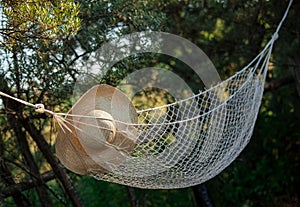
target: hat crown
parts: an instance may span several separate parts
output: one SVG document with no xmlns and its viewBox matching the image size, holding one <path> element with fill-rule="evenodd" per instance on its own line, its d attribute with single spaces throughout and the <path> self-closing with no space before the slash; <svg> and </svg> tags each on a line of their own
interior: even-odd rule
<svg viewBox="0 0 300 207">
<path fill-rule="evenodd" d="M 80 119 L 80 124 L 79 128 L 81 129 L 77 135 L 83 137 L 90 137 L 90 139 L 94 137 L 94 139 L 99 140 L 99 142 L 105 142 L 112 143 L 114 140 L 116 133 L 116 128 L 115 123 L 112 116 L 108 113 L 102 110 L 92 110 Z"/>
</svg>

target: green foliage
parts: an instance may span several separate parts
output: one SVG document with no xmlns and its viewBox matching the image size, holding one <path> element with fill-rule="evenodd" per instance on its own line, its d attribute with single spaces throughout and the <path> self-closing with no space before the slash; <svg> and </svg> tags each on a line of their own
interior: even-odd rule
<svg viewBox="0 0 300 207">
<path fill-rule="evenodd" d="M 96 181 L 96 180 L 90 177 L 83 176 L 85 177 L 78 178 L 77 184 L 77 188 L 80 195 L 85 205 L 85 206 L 89 207 L 98 206 L 105 206 L 109 207 L 118 206 L 123 207 L 130 206 L 130 199 L 129 201 L 127 194 L 125 186 L 121 186 L 107 182 Z"/>
<path fill-rule="evenodd" d="M 122 207 L 126 207 L 130 206 L 131 199 L 128 194 L 128 190 L 126 186 L 100 181 L 93 179 L 93 178 L 84 176 L 79 178 L 77 176 L 76 186 L 85 206 L 90 207 L 98 206 L 101 207 L 116 207 L 114 206 Z M 142 207 L 156 207 L 160 206 L 169 207 L 195 207 L 192 194 L 191 189 L 171 190 L 152 190 L 136 189 L 132 189 L 134 193 L 137 206 Z"/>
<path fill-rule="evenodd" d="M 48 45 L 51 42 L 69 38 L 75 35 L 78 31 L 80 27 L 80 19 L 77 17 L 79 12 L 79 4 L 74 3 L 72 0 L 56 1 L 43 0 L 41 1 L 36 0 L 32 1 L 15 0 L 13 1 L 2 1 L 4 8 L 4 13 L 7 17 L 8 21 L 6 24 L 5 34 L 7 35 L 6 46 L 11 47 L 15 46 L 17 41 L 25 41 L 29 38 L 32 40 L 42 40 L 44 44 Z"/>
</svg>

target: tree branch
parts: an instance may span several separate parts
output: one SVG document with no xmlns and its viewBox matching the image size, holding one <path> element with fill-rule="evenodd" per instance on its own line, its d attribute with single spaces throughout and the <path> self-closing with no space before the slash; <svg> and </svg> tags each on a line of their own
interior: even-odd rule
<svg viewBox="0 0 300 207">
<path fill-rule="evenodd" d="M 0 175 L 4 183 L 8 186 L 13 186 L 15 185 L 15 181 L 13 180 L 11 172 L 9 171 L 8 167 L 3 159 L 0 156 Z M 21 193 L 23 191 L 19 191 L 17 188 L 13 195 L 12 196 L 16 206 L 21 207 L 26 206 L 30 206 L 30 203 L 28 199 Z M 2 191 L 0 194 L 0 200 L 2 200 L 3 196 L 2 197 L 3 193 Z"/>
<path fill-rule="evenodd" d="M 10 105 L 5 104 L 7 110 L 9 106 L 11 110 L 19 114 L 18 121 L 19 119 L 19 127 L 23 127 L 29 134 L 36 143 L 38 147 L 51 166 L 56 176 L 62 184 L 70 199 L 73 205 L 74 206 L 79 207 L 83 206 L 77 194 L 75 189 L 72 184 L 64 168 L 60 166 L 58 161 L 53 154 L 49 145 L 45 140 L 43 135 L 38 131 L 33 122 L 29 119 L 24 118 L 22 114 L 22 105 L 18 104 L 8 104 Z M 11 94 L 6 81 L 4 77 L 0 73 L 0 90 L 7 94 Z M 8 102 L 7 98 L 3 97 L 3 103 Z M 16 183 L 9 183 L 9 185 L 13 185 Z M 27 204 L 22 206 L 28 206 Z"/>
<path fill-rule="evenodd" d="M 52 202 L 50 198 L 47 190 L 43 184 L 44 184 L 43 180 L 41 179 L 38 167 L 35 161 L 33 156 L 30 151 L 28 142 L 26 138 L 26 134 L 25 133 L 20 126 L 21 125 L 19 120 L 13 115 L 8 115 L 8 121 L 12 127 L 19 143 L 21 149 L 22 155 L 23 155 L 30 172 L 33 176 L 34 179 L 32 180 L 34 185 L 36 186 L 37 193 L 39 198 L 41 202 L 41 205 L 45 207 L 50 206 L 48 207 L 53 206 Z"/>
<path fill-rule="evenodd" d="M 23 181 L 23 182 L 11 185 L 10 185 L 2 190 L 1 195 L 1 197 L 6 198 L 14 195 L 19 192 L 20 192 L 36 187 L 36 182 L 32 179 L 27 179 Z M 52 170 L 41 174 L 41 176 L 40 177 L 43 182 L 47 182 L 55 178 L 55 175 L 53 171 Z M 43 183 L 38 183 L 41 185 L 43 185 Z"/>
<path fill-rule="evenodd" d="M 273 80 L 269 82 L 266 82 L 264 87 L 264 91 L 266 92 L 270 91 L 275 90 L 283 86 L 290 84 L 294 82 L 294 78 L 291 76 L 287 76 L 289 77 L 286 77 L 278 79 Z"/>
<path fill-rule="evenodd" d="M 80 200 L 75 189 L 70 181 L 69 177 L 64 169 L 59 165 L 58 161 L 53 154 L 48 144 L 44 139 L 43 135 L 37 130 L 31 120 L 27 119 L 22 120 L 22 124 L 25 129 L 30 135 L 36 143 L 38 147 L 45 157 L 51 166 L 56 175 L 63 185 L 70 198 L 71 201 L 74 206 L 79 207 L 83 206 L 83 205 Z"/>
</svg>

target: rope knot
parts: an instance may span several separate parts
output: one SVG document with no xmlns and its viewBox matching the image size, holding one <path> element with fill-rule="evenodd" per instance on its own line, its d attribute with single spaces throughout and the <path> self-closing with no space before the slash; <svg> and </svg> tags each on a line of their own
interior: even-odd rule
<svg viewBox="0 0 300 207">
<path fill-rule="evenodd" d="M 44 113 L 45 112 L 45 108 L 43 104 L 35 104 L 36 111 L 35 109 L 35 111 L 40 113 Z"/>
<path fill-rule="evenodd" d="M 272 36 L 272 38 L 274 41 L 278 39 L 279 37 L 278 32 L 275 32 Z"/>
</svg>

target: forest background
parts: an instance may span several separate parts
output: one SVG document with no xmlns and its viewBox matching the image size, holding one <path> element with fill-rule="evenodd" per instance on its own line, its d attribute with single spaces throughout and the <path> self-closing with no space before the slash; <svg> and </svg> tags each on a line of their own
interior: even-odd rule
<svg viewBox="0 0 300 207">
<path fill-rule="evenodd" d="M 219 175 L 203 184 L 192 188 L 172 190 L 144 190 L 96 180 L 87 176 L 79 176 L 68 171 L 56 159 L 54 147 L 56 130 L 52 119 L 12 100 L 2 97 L 0 112 L 0 206 L 148 206 L 225 206 L 300 206 L 299 180 L 300 136 L 300 20 L 299 16 L 300 1 L 294 1 L 288 16 L 281 29 L 272 54 L 261 107 L 251 142 L 237 159 Z M 56 111 L 67 112 L 72 104 L 72 91 L 78 75 L 78 64 L 88 59 L 89 55 L 112 37 L 147 30 L 168 32 L 188 39 L 202 49 L 214 63 L 223 80 L 237 72 L 257 55 L 272 36 L 288 4 L 288 1 L 266 0 L 196 0 L 156 0 L 133 1 L 121 0 L 111 1 L 33 0 L 1 0 L 0 5 L 1 14 L 0 41 L 0 91 L 32 103 L 43 103 L 46 108 Z M 101 81 L 116 86 L 127 74 L 145 66 L 153 66 L 162 65 L 178 74 L 196 90 L 202 83 L 191 73 L 187 73 L 183 64 L 165 56 L 145 55 L 137 58 L 129 58 L 114 65 L 115 69 Z"/>
</svg>

